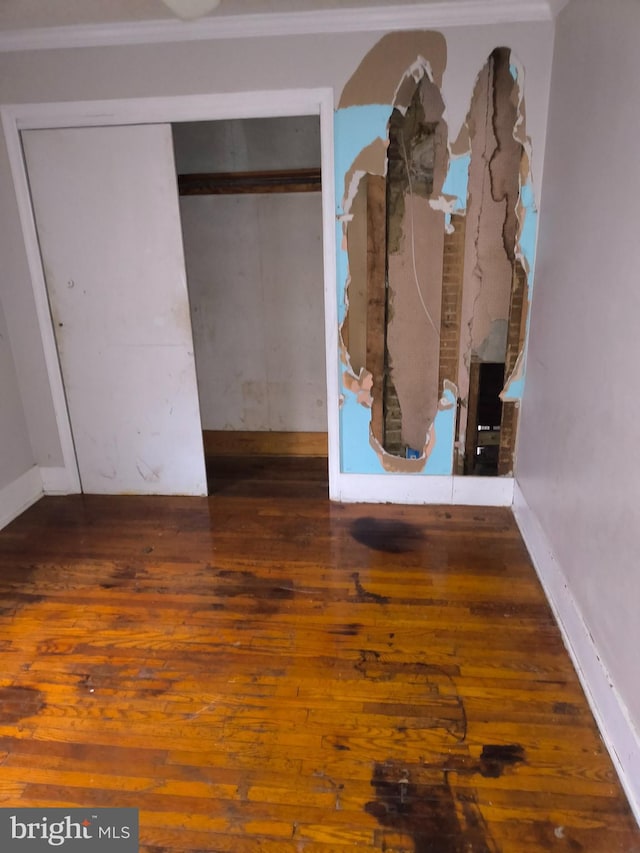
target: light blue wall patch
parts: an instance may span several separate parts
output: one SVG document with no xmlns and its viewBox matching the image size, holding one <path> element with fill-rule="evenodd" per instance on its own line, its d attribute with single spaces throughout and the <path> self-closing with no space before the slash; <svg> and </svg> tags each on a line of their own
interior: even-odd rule
<svg viewBox="0 0 640 853">
<path fill-rule="evenodd" d="M 346 292 L 348 272 L 348 253 L 343 247 L 343 229 L 342 224 L 339 220 L 336 224 L 336 255 L 337 277 L 338 320 L 339 327 L 344 321 L 346 310 Z"/>
<path fill-rule="evenodd" d="M 524 372 L 519 378 L 509 381 L 505 387 L 502 396 L 503 402 L 516 402 L 521 401 L 524 391 L 525 379 Z"/>
<path fill-rule="evenodd" d="M 528 183 L 522 187 L 520 198 L 523 208 L 524 219 L 519 240 L 521 251 L 526 260 L 528 268 L 528 278 L 529 296 L 531 296 L 531 290 L 533 283 L 533 275 L 534 271 L 538 213 L 535 206 L 535 201 L 532 186 Z"/>
<path fill-rule="evenodd" d="M 365 105 L 339 109 L 335 114 L 334 133 L 335 175 L 337 214 L 339 218 L 344 211 L 345 177 L 360 152 L 378 138 L 386 141 L 388 123 L 393 107 L 389 105 Z M 358 402 L 355 395 L 343 388 L 343 404 L 340 411 L 340 432 L 341 470 L 346 473 L 384 473 L 384 469 L 369 441 L 371 410 Z M 343 224 L 338 218 L 336 231 L 338 322 L 342 325 L 346 312 L 346 291 L 348 275 L 348 253 L 343 247 Z"/>
<path fill-rule="evenodd" d="M 345 473 L 376 474 L 387 473 L 369 440 L 371 410 L 358 402 L 355 394 L 345 390 L 343 404 L 340 411 L 341 429 L 341 470 Z M 437 411 L 434 422 L 435 444 L 423 470 L 417 476 L 425 475 L 450 476 L 453 470 L 453 459 L 456 406 L 456 400 L 451 390 L 447 389 L 443 394 L 451 408 Z M 406 476 L 416 476 L 408 473 Z"/>
<path fill-rule="evenodd" d="M 347 473 L 358 473 L 375 474 L 386 473 L 376 453 L 370 445 L 369 434 L 371 415 L 371 410 L 358 402 L 355 394 L 349 391 L 345 391 L 343 404 L 340 411 L 341 433 L 340 449 L 341 453 L 341 471 Z"/>
<path fill-rule="evenodd" d="M 523 219 L 519 242 L 520 250 L 526 261 L 527 267 L 527 283 L 529 304 L 531 304 L 535 259 L 538 214 L 535 204 L 534 192 L 529 182 L 521 187 L 520 199 L 523 210 Z M 522 400 L 524 392 L 526 373 L 526 353 L 529 336 L 530 316 L 529 310 L 526 322 L 524 353 L 519 376 L 507 382 L 502 394 L 503 402 L 517 402 Z"/>
<path fill-rule="evenodd" d="M 389 105 L 367 105 L 348 107 L 337 111 L 335 116 L 334 131 L 334 148 L 337 215 L 343 214 L 344 195 L 345 191 L 344 180 L 354 161 L 363 149 L 372 143 L 377 137 L 386 140 L 388 123 L 393 107 Z M 343 237 L 342 223 L 338 221 L 336 234 L 337 266 L 338 322 L 342 325 L 346 311 L 346 289 L 348 273 L 348 254 L 342 247 Z"/>
<path fill-rule="evenodd" d="M 387 126 L 393 107 L 389 105 L 374 105 L 355 106 L 340 109 L 335 113 L 334 134 L 336 193 L 336 201 L 338 208 L 338 214 L 342 212 L 343 197 L 345 192 L 344 181 L 346 175 L 354 161 L 361 151 L 373 142 L 376 138 L 387 139 Z"/>
<path fill-rule="evenodd" d="M 423 474 L 430 475 L 451 476 L 453 469 L 453 457 L 456 414 L 456 398 L 450 389 L 446 389 L 442 395 L 450 405 L 450 408 L 438 410 L 434 420 L 435 446 L 428 459 Z"/>
<path fill-rule="evenodd" d="M 442 189 L 442 195 L 455 196 L 454 211 L 458 212 L 466 209 L 467 203 L 468 185 L 470 161 L 470 154 L 466 154 L 458 157 L 452 157 L 449 161 L 448 171 Z"/>
</svg>

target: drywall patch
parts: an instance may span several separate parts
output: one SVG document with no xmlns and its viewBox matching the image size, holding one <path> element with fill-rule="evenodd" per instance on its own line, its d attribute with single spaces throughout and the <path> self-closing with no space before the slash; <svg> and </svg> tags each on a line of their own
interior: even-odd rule
<svg viewBox="0 0 640 853">
<path fill-rule="evenodd" d="M 437 31 L 412 31 L 391 33 L 383 37 L 365 56 L 356 71 L 344 87 L 338 106 L 339 110 L 350 107 L 366 104 L 398 104 L 402 106 L 403 82 L 412 74 L 416 64 L 420 59 L 429 65 L 431 78 L 437 86 L 441 88 L 443 74 L 446 67 L 447 48 L 444 36 Z"/>
</svg>

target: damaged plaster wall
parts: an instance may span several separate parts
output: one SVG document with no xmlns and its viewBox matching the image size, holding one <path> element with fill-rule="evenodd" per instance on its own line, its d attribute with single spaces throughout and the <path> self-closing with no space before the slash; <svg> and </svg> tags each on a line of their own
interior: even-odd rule
<svg viewBox="0 0 640 853">
<path fill-rule="evenodd" d="M 390 118 L 390 142 L 388 150 L 388 200 L 387 218 L 389 229 L 387 237 L 389 306 L 387 332 L 390 380 L 396 393 L 401 414 L 399 441 L 390 443 L 386 435 L 384 445 L 387 450 L 401 451 L 406 447 L 421 453 L 437 412 L 440 393 L 438 386 L 438 362 L 441 319 L 441 290 L 443 263 L 444 214 L 430 205 L 430 200 L 440 194 L 445 177 L 448 157 L 446 124 L 442 120 L 444 106 L 439 89 L 424 73 L 403 116 L 397 107 Z M 393 186 L 397 188 L 393 198 L 389 192 Z"/>
<path fill-rule="evenodd" d="M 529 165 L 530 146 L 525 131 L 522 70 L 508 48 L 495 48 L 477 77 L 464 124 L 449 152 L 441 87 L 446 63 L 446 44 L 441 34 L 421 32 L 388 35 L 367 55 L 345 88 L 336 118 L 336 184 L 338 200 L 342 199 L 338 285 L 345 284 L 341 298 L 341 331 L 344 393 L 342 403 L 342 470 L 364 472 L 375 470 L 452 474 L 454 441 L 463 453 L 470 360 L 508 363 L 503 398 L 512 406 L 522 395 L 526 323 L 535 241 L 535 211 Z M 367 175 L 385 175 L 387 183 L 386 240 L 387 252 L 384 393 L 372 364 L 365 360 L 363 346 L 352 361 L 351 343 L 359 323 L 353 315 L 366 299 L 365 227 L 361 221 L 364 195 L 357 190 Z M 457 245 L 464 246 L 458 265 L 461 274 L 458 317 L 452 317 L 450 280 L 457 268 L 450 258 Z M 386 389 L 391 388 L 400 408 L 400 440 L 385 441 L 393 402 Z M 451 360 L 442 332 L 458 322 L 459 357 Z M 511 411 L 508 423 L 509 444 L 501 473 L 511 472 L 516 422 Z M 403 61 L 407 65 L 394 86 L 383 75 L 387 55 L 395 58 L 388 66 L 392 75 Z M 375 412 L 380 393 L 385 414 L 382 435 Z M 516 284 L 527 275 L 526 296 L 514 298 Z M 461 401 L 457 435 L 451 411 L 458 397 Z M 448 257 L 448 292 L 443 291 L 443 257 Z M 358 421 L 361 441 L 345 440 Z M 444 240 L 457 229 L 464 230 L 463 241 Z M 351 136 L 349 146 L 339 144 L 357 126 L 361 137 Z M 392 93 L 394 101 L 384 108 L 379 101 Z M 449 364 L 458 365 L 457 375 L 446 376 Z M 374 464 L 364 442 L 374 450 L 379 464 Z M 370 410 L 368 419 L 353 405 Z M 342 321 L 349 305 L 348 324 Z"/>
<path fill-rule="evenodd" d="M 523 101 L 517 65 L 513 63 L 509 48 L 496 48 L 477 78 L 465 125 L 453 146 L 455 154 L 467 154 L 469 159 L 460 346 L 457 385 L 461 403 L 457 441 L 458 459 L 465 456 L 471 362 L 505 364 L 507 382 L 525 345 L 524 333 L 520 334 L 519 314 L 527 315 L 528 300 L 517 317 L 512 315 L 522 261 L 518 256 L 521 222 L 519 218 L 520 190 L 528 178 L 528 163 Z M 509 452 L 502 473 L 511 473 L 515 435 L 509 434 Z M 504 443 L 507 432 L 507 410 L 504 408 L 500 441 Z M 506 357 L 509 343 L 516 351 L 514 360 Z M 474 427 L 477 420 L 474 413 L 470 424 Z"/>
<path fill-rule="evenodd" d="M 436 284 L 441 280 L 444 215 L 429 205 L 430 196 L 443 184 L 446 166 L 446 126 L 441 120 L 444 107 L 439 91 L 446 62 L 446 42 L 439 32 L 394 33 L 383 38 L 367 55 L 343 91 L 336 119 L 336 189 L 341 208 L 338 219 L 338 284 L 345 282 L 340 302 L 339 318 L 341 330 L 344 393 L 342 408 L 342 470 L 387 471 L 450 473 L 453 444 L 453 409 L 456 397 L 449 387 L 440 396 L 437 385 L 437 359 L 433 357 L 439 348 L 440 296 Z M 392 248 L 387 254 L 387 303 L 389 374 L 401 405 L 410 413 L 401 439 L 416 451 L 417 458 L 402 458 L 386 451 L 383 438 L 371 430 L 371 391 L 376 379 L 365 366 L 352 364 L 343 329 L 353 340 L 353 306 L 349 306 L 349 292 L 353 286 L 359 300 L 362 286 L 353 282 L 363 264 L 354 261 L 354 251 L 349 248 L 349 237 L 357 233 L 353 222 L 358 213 L 359 186 L 364 174 L 387 176 L 390 121 L 398 128 L 393 142 L 399 174 L 405 182 L 394 194 L 387 193 L 387 204 L 396 212 L 395 221 L 387 215 L 387 237 Z M 367 445 L 350 441 L 352 429 L 349 422 L 366 428 Z M 405 139 L 403 120 L 418 133 Z M 429 178 L 424 182 L 424 164 L 420 160 L 427 154 Z M 435 439 L 438 416 L 442 422 L 439 443 Z M 436 384 L 422 381 L 429 371 Z M 344 321 L 348 306 L 352 308 L 347 325 Z M 360 258 L 367 247 L 360 245 Z"/>
<path fill-rule="evenodd" d="M 480 74 L 475 89 L 467 124 L 470 147 L 470 160 L 467 215 L 467 244 L 465 248 L 465 272 L 463 289 L 461 358 L 463 363 L 471 356 L 487 362 L 503 362 L 506 354 L 507 325 L 517 226 L 516 209 L 519 187 L 521 147 L 513 138 L 513 129 L 516 123 L 516 106 L 505 117 L 503 106 L 512 106 L 511 92 L 514 82 L 509 71 L 508 51 L 496 51 Z M 458 383 L 461 396 L 465 397 L 468 383 L 461 376 Z"/>
</svg>

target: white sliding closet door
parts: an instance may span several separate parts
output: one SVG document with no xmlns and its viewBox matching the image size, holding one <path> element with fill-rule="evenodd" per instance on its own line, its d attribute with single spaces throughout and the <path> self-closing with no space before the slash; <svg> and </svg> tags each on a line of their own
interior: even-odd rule
<svg viewBox="0 0 640 853">
<path fill-rule="evenodd" d="M 170 125 L 139 125 L 24 131 L 22 137 L 40 246 L 82 487 L 85 493 L 206 494 L 206 481 L 192 337 Z"/>
</svg>

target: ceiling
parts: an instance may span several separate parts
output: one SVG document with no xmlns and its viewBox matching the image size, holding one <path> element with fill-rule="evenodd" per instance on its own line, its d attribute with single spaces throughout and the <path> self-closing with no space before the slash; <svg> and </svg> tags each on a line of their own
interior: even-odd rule
<svg viewBox="0 0 640 853">
<path fill-rule="evenodd" d="M 0 31 L 5 31 L 80 25 L 92 25 L 154 21 L 175 19 L 174 15 L 161 0 L 0 0 Z M 271 13 L 284 13 L 365 8 L 377 7 L 443 5 L 442 0 L 221 0 L 219 7 L 206 17 L 210 18 Z M 465 0 L 447 0 L 447 4 L 455 5 Z"/>
</svg>

